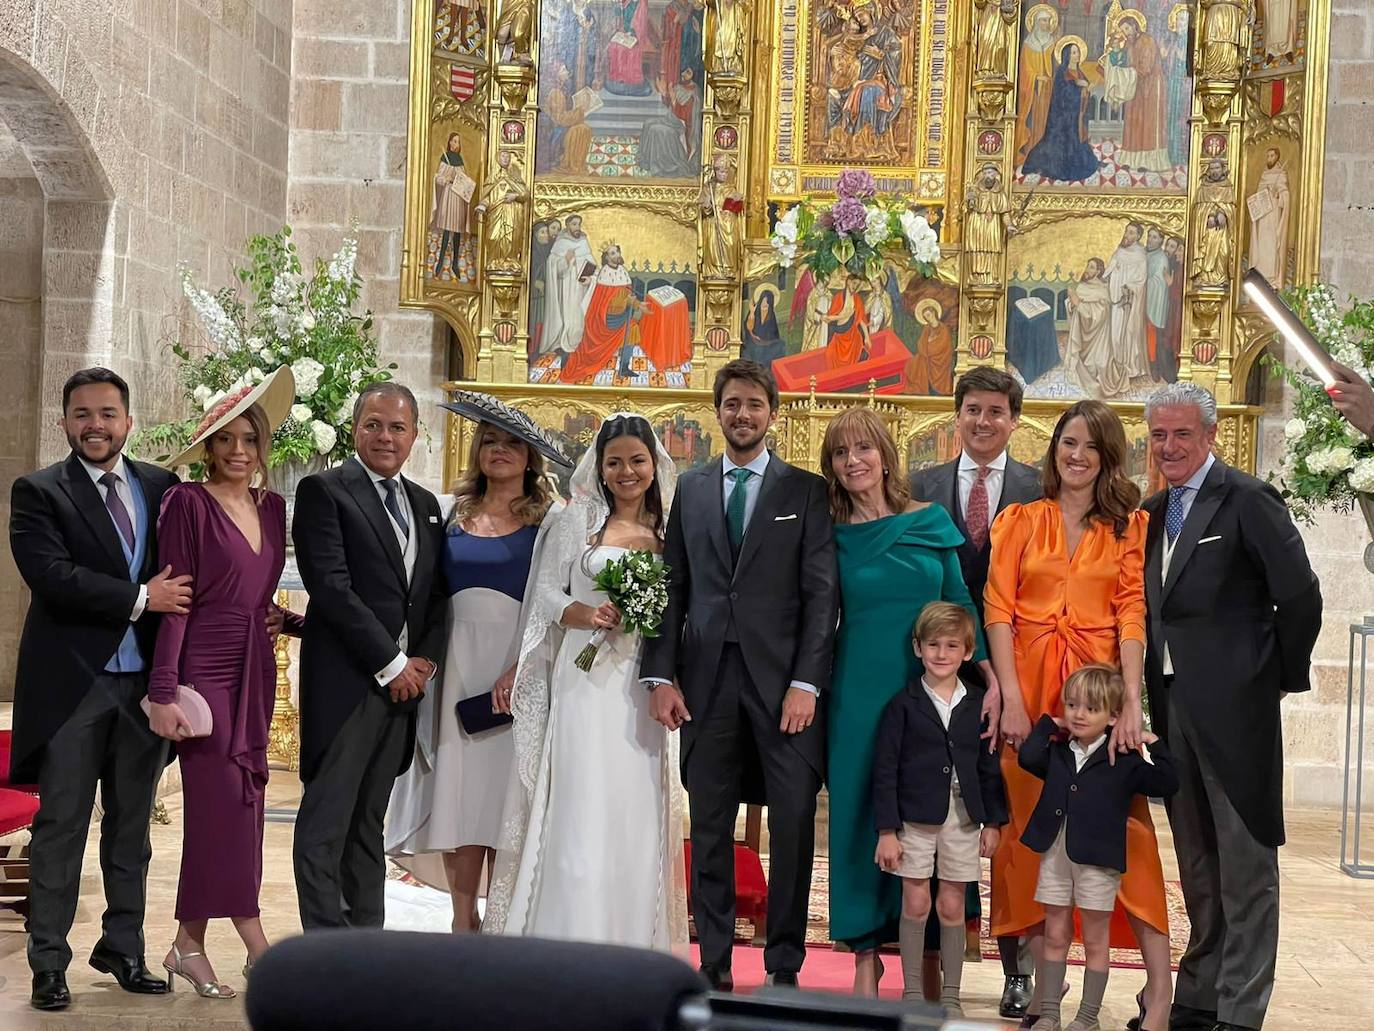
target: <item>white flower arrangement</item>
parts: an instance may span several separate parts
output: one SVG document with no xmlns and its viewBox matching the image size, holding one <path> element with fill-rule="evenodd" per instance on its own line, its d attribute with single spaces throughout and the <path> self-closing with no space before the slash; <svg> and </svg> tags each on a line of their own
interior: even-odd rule
<svg viewBox="0 0 1374 1031">
<path fill-rule="evenodd" d="M 871 174 L 862 170 L 846 170 L 837 178 L 837 199 L 829 203 L 808 198 L 789 208 L 776 222 L 770 241 L 780 265 L 786 269 L 800 260 L 822 281 L 839 270 L 874 281 L 886 261 L 901 256 L 924 277 L 932 277 L 941 255 L 937 235 L 923 213 L 912 209 L 898 199 L 878 196 L 876 183 Z"/>
<path fill-rule="evenodd" d="M 195 413 L 186 420 L 142 430 L 135 447 L 154 460 L 180 451 L 203 415 L 230 393 L 259 382 L 283 363 L 291 366 L 297 393 L 289 417 L 274 434 L 270 459 L 273 466 L 293 460 L 303 462 L 322 457 L 334 463 L 352 455 L 352 408 L 361 384 L 390 378 L 394 365 L 380 366 L 371 312 L 353 313 L 363 283 L 356 273 L 357 243 L 350 235 L 329 260 L 316 259 L 313 275 L 305 275 L 287 226 L 274 236 L 255 236 L 247 243 L 248 263 L 234 271 L 234 279 L 245 288 L 246 299 L 232 286 L 212 292 L 196 284 L 188 269 L 180 270 L 183 291 L 204 333 L 204 342 L 172 342 L 172 351 L 179 363 L 188 403 Z"/>
<path fill-rule="evenodd" d="M 1339 415 L 1319 381 L 1304 367 L 1290 367 L 1271 355 L 1263 360 L 1294 389 L 1294 415 L 1284 424 L 1283 433 L 1286 451 L 1278 469 L 1272 474 L 1296 519 L 1311 523 L 1318 509 L 1350 510 L 1359 494 L 1374 494 L 1374 444 Z M 1337 360 L 1368 380 L 1374 363 L 1374 301 L 1353 300 L 1342 308 L 1331 285 L 1320 283 L 1290 290 L 1285 299 L 1321 344 Z"/>
</svg>

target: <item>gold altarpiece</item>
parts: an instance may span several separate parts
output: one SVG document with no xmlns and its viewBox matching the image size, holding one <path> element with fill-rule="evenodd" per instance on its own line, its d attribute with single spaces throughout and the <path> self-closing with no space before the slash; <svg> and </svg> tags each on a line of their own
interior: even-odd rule
<svg viewBox="0 0 1374 1031">
<path fill-rule="evenodd" d="M 518 404 L 579 452 L 608 412 L 633 409 L 649 417 L 684 466 L 720 451 L 709 388 L 716 369 L 741 352 L 772 364 L 785 396 L 776 442 L 786 459 L 815 469 L 826 420 L 854 402 L 881 408 L 913 465 L 953 455 L 951 380 L 974 364 L 1004 365 L 1026 382 L 1026 405 L 1012 451 L 1025 460 L 1040 456 L 1059 411 L 1078 397 L 1099 396 L 1117 405 L 1131 434 L 1133 474 L 1150 485 L 1142 401 L 1165 380 L 1194 380 L 1214 391 L 1223 409 L 1219 449 L 1230 462 L 1254 469 L 1262 383 L 1257 361 L 1272 337 L 1237 288 L 1251 264 L 1282 286 L 1317 275 L 1330 0 L 414 0 L 401 303 L 441 313 L 454 333 L 450 376 Z M 778 217 L 802 197 L 831 197 L 840 171 L 860 167 L 937 228 L 943 257 L 929 280 L 893 263 L 855 291 L 781 267 L 768 238 Z M 827 314 L 858 304 L 869 329 L 859 363 L 837 368 Z M 466 423 L 447 426 L 446 478 L 462 463 Z"/>
</svg>

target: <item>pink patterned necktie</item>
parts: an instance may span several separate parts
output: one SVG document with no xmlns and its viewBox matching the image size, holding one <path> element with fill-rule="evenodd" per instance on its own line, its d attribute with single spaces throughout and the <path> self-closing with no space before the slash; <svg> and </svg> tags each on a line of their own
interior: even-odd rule
<svg viewBox="0 0 1374 1031">
<path fill-rule="evenodd" d="M 989 499 L 986 485 L 986 481 L 989 471 L 988 466 L 978 467 L 975 479 L 970 491 L 966 506 L 965 522 L 968 533 L 968 538 L 975 550 L 981 551 L 987 542 L 989 527 Z"/>
</svg>

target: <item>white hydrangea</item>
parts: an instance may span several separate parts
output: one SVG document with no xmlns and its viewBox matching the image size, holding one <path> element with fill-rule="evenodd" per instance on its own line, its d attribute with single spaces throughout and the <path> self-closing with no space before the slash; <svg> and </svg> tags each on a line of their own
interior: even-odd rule
<svg viewBox="0 0 1374 1031">
<path fill-rule="evenodd" d="M 1308 428 L 1306 422 L 1301 418 L 1294 418 L 1285 423 L 1284 432 L 1285 441 L 1290 444 L 1299 439 L 1306 433 Z"/>
<path fill-rule="evenodd" d="M 343 423 L 352 419 L 353 409 L 357 399 L 357 392 L 353 392 L 341 403 L 334 415 L 336 422 Z"/>
<path fill-rule="evenodd" d="M 192 392 L 192 398 L 197 404 L 201 405 L 203 411 L 208 409 L 207 401 L 214 395 L 214 391 L 206 385 L 203 384 L 196 387 Z"/>
<path fill-rule="evenodd" d="M 889 222 L 887 212 L 876 205 L 868 207 L 864 235 L 864 240 L 871 247 L 878 248 L 889 239 Z"/>
<path fill-rule="evenodd" d="M 315 359 L 308 357 L 303 357 L 290 364 L 295 381 L 297 398 L 306 399 L 311 398 L 318 388 L 321 376 L 325 370 L 323 365 Z"/>
<path fill-rule="evenodd" d="M 271 290 L 271 298 L 278 305 L 285 305 L 293 296 L 299 283 L 296 276 L 289 272 L 282 272 L 274 280 Z"/>
<path fill-rule="evenodd" d="M 337 442 L 337 431 L 330 425 L 322 421 L 316 420 L 311 423 L 310 427 L 316 450 L 322 455 L 327 454 L 333 449 Z"/>
<path fill-rule="evenodd" d="M 298 333 L 304 334 L 313 329 L 316 325 L 316 321 L 313 315 L 309 311 L 304 311 L 297 316 L 295 320 L 295 327 Z"/>
<path fill-rule="evenodd" d="M 265 347 L 265 343 L 261 337 L 255 335 L 247 338 L 245 344 L 252 353 L 257 354 L 261 353 Z"/>
<path fill-rule="evenodd" d="M 1362 459 L 1356 462 L 1349 476 L 1351 488 L 1359 493 L 1374 493 L 1374 457 Z"/>
<path fill-rule="evenodd" d="M 276 363 L 277 359 L 276 352 L 270 348 L 264 347 L 260 354 L 261 359 L 270 365 Z"/>
<path fill-rule="evenodd" d="M 313 415 L 312 409 L 309 405 L 297 403 L 290 408 L 290 417 L 297 422 L 303 425 L 308 425 L 312 421 Z"/>
</svg>

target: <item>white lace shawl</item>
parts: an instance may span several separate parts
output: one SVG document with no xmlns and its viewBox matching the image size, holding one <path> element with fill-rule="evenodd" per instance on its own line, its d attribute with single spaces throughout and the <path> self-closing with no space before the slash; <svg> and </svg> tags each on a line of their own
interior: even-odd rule
<svg viewBox="0 0 1374 1031">
<path fill-rule="evenodd" d="M 594 447 L 587 450 L 571 480 L 571 501 L 545 518 L 534 548 L 521 614 L 521 645 L 512 698 L 514 761 L 482 925 L 483 933 L 523 933 L 521 928 L 506 928 L 513 893 L 530 832 L 542 833 L 545 817 L 530 811 L 541 769 L 548 762 L 545 750 L 551 704 L 552 672 L 564 635 L 560 622 L 564 609 L 573 599 L 569 593 L 573 563 L 580 561 L 610 513 L 600 489 Z M 683 843 L 685 805 L 679 770 L 679 738 L 670 732 L 662 770 L 662 788 L 667 805 L 660 867 L 668 872 L 668 882 L 659 889 L 668 892 L 668 937 L 675 951 L 685 951 L 688 943 L 685 866 Z M 661 443 L 657 443 L 657 479 L 666 519 L 675 491 L 676 468 Z M 542 844 L 537 842 L 534 853 L 539 863 Z"/>
</svg>

